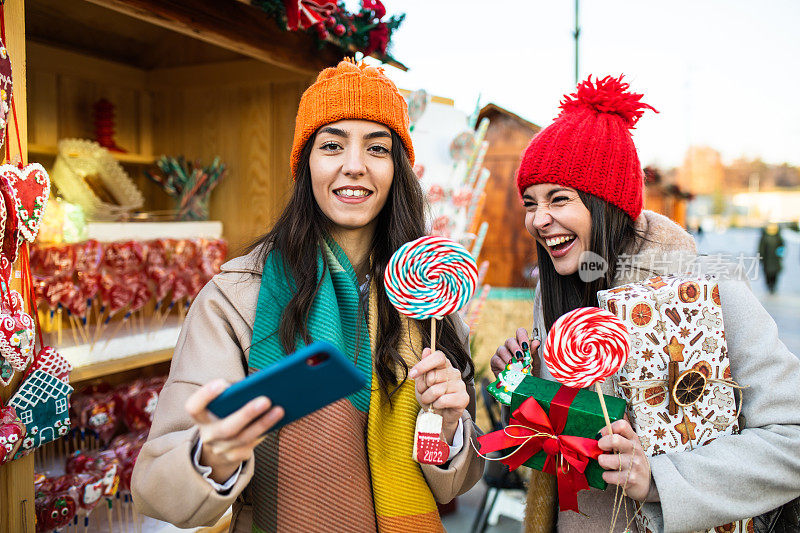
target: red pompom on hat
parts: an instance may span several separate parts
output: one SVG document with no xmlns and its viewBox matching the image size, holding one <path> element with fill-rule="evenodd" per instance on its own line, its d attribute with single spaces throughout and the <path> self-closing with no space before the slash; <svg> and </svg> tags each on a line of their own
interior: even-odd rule
<svg viewBox="0 0 800 533">
<path fill-rule="evenodd" d="M 522 156 L 516 178 L 520 196 L 529 186 L 541 183 L 553 183 L 573 188 L 591 194 L 619 207 L 635 220 L 641 212 L 643 201 L 643 173 L 630 131 L 642 116 L 645 109 L 657 110 L 639 101 L 643 95 L 629 92 L 621 74 L 617 79 L 610 76 L 592 81 L 592 77 L 579 84 L 575 93 L 565 96 L 561 103 L 561 112 L 553 123 L 534 136 Z"/>
</svg>

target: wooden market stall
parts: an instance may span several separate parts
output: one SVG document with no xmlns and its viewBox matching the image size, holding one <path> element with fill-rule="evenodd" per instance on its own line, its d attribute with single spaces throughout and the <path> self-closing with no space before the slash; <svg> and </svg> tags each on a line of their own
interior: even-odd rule
<svg viewBox="0 0 800 533">
<path fill-rule="evenodd" d="M 490 229 L 484 242 L 481 254 L 482 259 L 490 261 L 491 267 L 487 273 L 486 282 L 494 287 L 526 287 L 530 285 L 524 274 L 526 269 L 535 264 L 536 258 L 535 243 L 526 232 L 523 224 L 524 212 L 515 183 L 515 177 L 521 154 L 532 138 L 542 128 L 495 104 L 489 104 L 480 110 L 478 122 L 487 117 L 490 123 L 486 136 L 489 148 L 484 159 L 484 167 L 490 169 L 491 175 L 485 189 L 486 200 L 479 221 L 489 221 Z"/>
<path fill-rule="evenodd" d="M 232 256 L 268 228 L 282 208 L 291 184 L 288 161 L 298 100 L 318 71 L 341 60 L 342 50 L 325 42 L 321 47 L 309 33 L 283 31 L 267 13 L 245 2 L 233 0 L 85 0 L 66 2 L 55 0 L 5 0 L 6 43 L 12 62 L 18 124 L 11 122 L 9 139 L 17 126 L 21 133 L 22 153 L 49 169 L 56 157 L 60 138 L 93 138 L 92 104 L 103 97 L 115 104 L 116 142 L 128 152 L 115 155 L 144 195 L 148 210 L 168 209 L 172 201 L 144 176 L 143 170 L 163 154 L 180 155 L 208 162 L 218 155 L 228 166 L 228 176 L 215 191 L 210 207 L 211 218 L 220 222 Z M 33 454 L 0 466 L 0 533 L 34 532 Z M 70 381 L 78 386 L 101 379 L 118 383 L 131 377 L 167 372 L 172 349 L 136 353 L 111 361 L 103 361 L 74 368 Z M 6 401 L 16 383 L 0 392 Z"/>
<path fill-rule="evenodd" d="M 662 214 L 686 229 L 686 215 L 687 205 L 694 195 L 682 189 L 676 184 L 666 183 L 660 170 L 655 167 L 646 167 L 644 171 L 645 179 L 644 202 L 644 208 Z"/>
</svg>

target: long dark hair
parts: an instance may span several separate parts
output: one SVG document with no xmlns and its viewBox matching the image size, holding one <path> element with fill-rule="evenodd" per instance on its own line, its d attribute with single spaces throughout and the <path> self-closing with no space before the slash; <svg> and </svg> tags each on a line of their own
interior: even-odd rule
<svg viewBox="0 0 800 533">
<path fill-rule="evenodd" d="M 408 339 L 401 339 L 401 317 L 387 297 L 383 281 L 383 274 L 392 254 L 402 245 L 424 235 L 425 201 L 422 190 L 398 135 L 391 130 L 392 142 L 391 156 L 394 163 L 394 175 L 387 202 L 377 217 L 376 228 L 370 250 L 371 265 L 369 275 L 377 290 L 377 308 L 378 338 L 371 341 L 375 343 L 375 369 L 381 389 L 390 397 L 407 377 L 409 368 L 397 350 L 398 345 Z M 305 343 L 311 342 L 307 324 L 307 317 L 321 282 L 317 272 L 317 259 L 320 244 L 332 223 L 319 207 L 313 195 L 309 161 L 315 133 L 304 146 L 299 159 L 296 182 L 288 204 L 271 230 L 252 244 L 249 249 L 261 249 L 263 262 L 271 250 L 280 250 L 285 270 L 290 272 L 295 283 L 296 291 L 284 310 L 278 332 L 284 349 L 288 353 L 294 351 L 298 337 Z M 453 365 L 470 381 L 474 375 L 474 365 L 456 330 L 454 318 L 448 315 L 438 326 L 437 347 L 445 353 Z M 430 345 L 430 332 L 421 322 L 415 321 L 425 345 Z M 398 382 L 397 369 L 401 371 L 403 379 Z"/>
<path fill-rule="evenodd" d="M 560 316 L 579 307 L 597 306 L 597 292 L 611 287 L 619 265 L 619 255 L 633 251 L 644 236 L 637 232 L 633 221 L 626 213 L 616 206 L 591 194 L 577 191 L 581 200 L 590 212 L 591 220 L 591 228 L 589 250 L 604 258 L 608 266 L 603 276 L 593 281 L 587 282 L 581 280 L 578 272 L 565 276 L 558 274 L 546 249 L 537 241 L 537 248 L 541 298 L 545 325 L 548 331 Z"/>
</svg>

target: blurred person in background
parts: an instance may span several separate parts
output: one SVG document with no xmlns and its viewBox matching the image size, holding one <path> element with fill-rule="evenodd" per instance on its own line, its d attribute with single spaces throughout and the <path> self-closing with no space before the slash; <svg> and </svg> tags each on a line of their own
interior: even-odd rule
<svg viewBox="0 0 800 533">
<path fill-rule="evenodd" d="M 775 293 L 778 277 L 782 269 L 782 259 L 785 248 L 785 244 L 781 236 L 779 227 L 777 223 L 770 223 L 763 229 L 758 249 L 768 289 L 771 294 Z"/>
</svg>

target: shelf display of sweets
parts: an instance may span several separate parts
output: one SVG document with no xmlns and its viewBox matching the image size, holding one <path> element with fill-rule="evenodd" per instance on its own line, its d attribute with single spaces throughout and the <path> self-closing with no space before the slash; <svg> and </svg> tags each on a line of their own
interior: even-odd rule
<svg viewBox="0 0 800 533">
<path fill-rule="evenodd" d="M 140 431 L 116 436 L 105 451 L 77 451 L 67 457 L 64 466 L 65 474 L 56 476 L 36 475 L 35 480 L 37 532 L 47 532 L 57 530 L 71 524 L 78 525 L 78 521 L 82 516 L 85 531 L 89 523 L 89 516 L 104 500 L 108 503 L 109 525 L 112 519 L 110 508 L 115 502 L 120 502 L 120 494 L 125 502 L 130 502 L 130 482 L 133 468 L 139 453 L 147 437 L 147 431 Z"/>
<path fill-rule="evenodd" d="M 728 356 L 718 283 L 714 276 L 673 275 L 656 277 L 598 293 L 599 304 L 622 320 L 631 332 L 631 356 L 613 380 L 616 393 L 628 401 L 628 416 L 646 454 L 652 455 L 689 450 L 709 443 L 718 437 L 739 432 L 736 390 L 741 387 L 733 380 Z M 735 532 L 748 530 L 752 520 L 748 519 L 718 527 L 717 531 Z M 656 529 L 652 519 L 644 512 L 636 515 L 640 531 Z"/>
<path fill-rule="evenodd" d="M 147 241 L 129 241 L 102 243 L 92 240 L 78 243 L 31 247 L 31 265 L 36 295 L 42 307 L 49 309 L 51 318 L 55 312 L 63 310 L 84 342 L 91 343 L 103 332 L 112 318 L 121 314 L 126 321 L 134 313 L 142 313 L 149 302 L 154 304 L 154 320 L 162 324 L 169 312 L 177 306 L 182 315 L 200 290 L 219 270 L 227 254 L 227 243 L 223 240 L 191 239 L 158 239 Z"/>
<path fill-rule="evenodd" d="M 35 492 L 37 500 L 37 516 L 37 531 L 39 531 L 38 515 L 46 515 L 47 520 L 43 526 L 43 530 L 58 528 L 64 525 L 63 520 L 67 517 L 63 510 L 66 506 L 60 505 L 60 512 L 54 500 L 65 493 L 74 503 L 73 516 L 88 516 L 91 512 L 101 501 L 105 491 L 105 487 L 101 473 L 95 472 L 86 472 L 78 474 L 68 474 L 52 477 L 38 476 L 35 482 Z M 58 521 L 61 525 L 53 527 L 54 521 Z"/>
<path fill-rule="evenodd" d="M 141 379 L 113 388 L 103 383 L 89 387 L 73 396 L 70 411 L 73 429 L 80 432 L 83 441 L 88 436 L 94 436 L 104 445 L 109 444 L 116 435 L 122 431 L 130 431 L 134 432 L 149 431 L 160 392 L 167 377 L 159 376 L 153 378 Z"/>
</svg>

